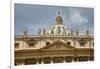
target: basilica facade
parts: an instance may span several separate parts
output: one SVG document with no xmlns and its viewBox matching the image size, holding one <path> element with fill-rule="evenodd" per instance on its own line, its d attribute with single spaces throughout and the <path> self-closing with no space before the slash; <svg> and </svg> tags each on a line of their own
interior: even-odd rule
<svg viewBox="0 0 100 69">
<path fill-rule="evenodd" d="M 56 16 L 55 23 L 54 25 L 47 30 L 45 29 L 39 29 L 38 34 L 39 35 L 28 35 L 27 30 L 25 30 L 23 35 L 15 35 L 15 44 L 14 47 L 15 45 L 14 49 L 15 57 L 15 65 L 25 65 L 38 64 L 42 64 L 59 63 L 63 63 L 74 62 L 93 61 L 94 59 L 94 36 L 93 36 L 89 34 L 89 30 L 86 30 L 86 34 L 84 35 L 80 35 L 78 31 L 74 31 L 69 29 L 70 28 L 65 27 L 63 22 L 62 15 L 61 17 L 60 12 L 58 12 L 58 16 Z"/>
</svg>

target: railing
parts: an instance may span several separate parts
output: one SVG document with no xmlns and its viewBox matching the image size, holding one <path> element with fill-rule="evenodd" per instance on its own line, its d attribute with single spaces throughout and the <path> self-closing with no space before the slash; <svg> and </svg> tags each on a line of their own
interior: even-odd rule
<svg viewBox="0 0 100 69">
<path fill-rule="evenodd" d="M 59 37 L 60 38 L 61 37 L 74 38 L 72 37 L 77 38 L 94 38 L 94 36 L 90 35 L 15 35 L 15 38 L 39 38 L 44 37 L 44 38 L 48 37 L 46 38 L 51 37 L 49 38 L 56 37 L 56 38 Z"/>
</svg>

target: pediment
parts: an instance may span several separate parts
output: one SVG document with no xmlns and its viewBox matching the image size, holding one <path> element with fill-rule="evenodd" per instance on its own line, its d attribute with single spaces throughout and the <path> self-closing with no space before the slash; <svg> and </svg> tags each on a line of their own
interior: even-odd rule
<svg viewBox="0 0 100 69">
<path fill-rule="evenodd" d="M 57 41 L 56 41 L 46 46 L 45 46 L 42 48 L 40 49 L 48 49 L 61 50 L 66 49 L 67 50 L 74 49 L 74 47 L 70 46 L 63 42 L 59 40 Z"/>
</svg>

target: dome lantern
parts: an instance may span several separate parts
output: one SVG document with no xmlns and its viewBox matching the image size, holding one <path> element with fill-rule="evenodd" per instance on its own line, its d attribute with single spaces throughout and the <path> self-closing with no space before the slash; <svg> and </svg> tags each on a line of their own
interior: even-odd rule
<svg viewBox="0 0 100 69">
<path fill-rule="evenodd" d="M 59 10 L 58 15 L 56 18 L 56 25 L 62 25 L 63 23 L 62 17 L 60 16 L 60 12 Z"/>
</svg>

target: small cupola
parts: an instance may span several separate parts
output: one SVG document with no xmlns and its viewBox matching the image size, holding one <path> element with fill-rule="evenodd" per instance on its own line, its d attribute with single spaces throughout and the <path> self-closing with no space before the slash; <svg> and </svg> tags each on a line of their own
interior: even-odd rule
<svg viewBox="0 0 100 69">
<path fill-rule="evenodd" d="M 60 17 L 60 12 L 59 10 L 58 15 L 56 18 L 56 25 L 63 25 L 63 21 L 61 15 Z"/>
</svg>

